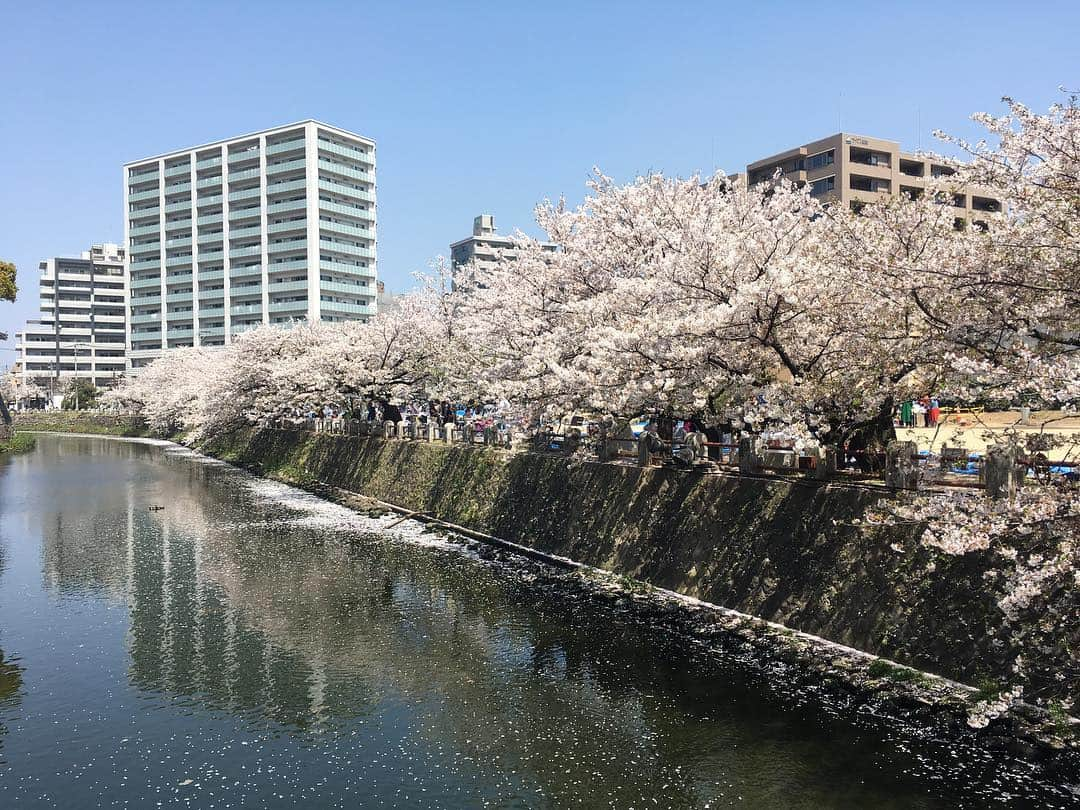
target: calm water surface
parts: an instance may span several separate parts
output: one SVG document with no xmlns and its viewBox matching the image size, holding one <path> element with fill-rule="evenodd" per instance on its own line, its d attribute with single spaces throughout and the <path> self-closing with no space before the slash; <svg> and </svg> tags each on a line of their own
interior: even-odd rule
<svg viewBox="0 0 1080 810">
<path fill-rule="evenodd" d="M 490 562 L 408 525 L 380 531 L 379 522 L 166 447 L 102 439 L 40 437 L 35 452 L 0 463 L 0 807 L 592 807 L 921 807 L 1066 805 L 1066 793 L 1038 787 L 1033 777 L 986 764 L 970 768 L 939 746 L 933 752 L 795 701 L 740 674 L 738 668 L 688 652 L 594 608 L 525 588 L 512 566 Z"/>
</svg>

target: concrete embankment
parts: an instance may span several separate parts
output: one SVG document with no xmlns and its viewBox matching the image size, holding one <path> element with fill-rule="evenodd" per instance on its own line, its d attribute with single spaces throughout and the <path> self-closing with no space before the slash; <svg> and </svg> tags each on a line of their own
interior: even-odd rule
<svg viewBox="0 0 1080 810">
<path fill-rule="evenodd" d="M 389 441 L 272 430 L 244 430 L 206 443 L 205 452 L 265 474 L 308 486 L 323 482 L 535 549 L 576 560 L 970 684 L 1025 683 L 1026 694 L 1054 702 L 1078 697 L 1074 650 L 1080 645 L 1080 618 L 1075 587 L 1060 587 L 1033 599 L 1017 620 L 1008 621 L 997 603 L 1007 576 L 999 569 L 1001 556 L 989 551 L 953 556 L 921 545 L 919 525 L 866 526 L 863 513 L 887 493 L 870 488 L 779 479 L 756 479 L 570 461 L 562 457 L 502 452 L 419 442 Z M 1019 539 L 1029 551 L 1061 541 L 1044 533 Z"/>
<path fill-rule="evenodd" d="M 150 435 L 144 419 L 132 416 L 115 416 L 93 412 L 75 411 L 29 411 L 16 414 L 14 420 L 15 430 L 94 434 L 127 437 L 142 437 Z"/>
</svg>

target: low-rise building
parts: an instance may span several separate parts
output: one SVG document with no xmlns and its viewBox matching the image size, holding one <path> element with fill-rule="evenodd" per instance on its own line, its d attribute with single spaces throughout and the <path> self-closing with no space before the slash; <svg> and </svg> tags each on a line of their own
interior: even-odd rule
<svg viewBox="0 0 1080 810">
<path fill-rule="evenodd" d="M 125 372 L 125 358 L 124 248 L 110 243 L 94 245 L 78 257 L 54 257 L 39 263 L 40 318 L 27 323 L 25 329 L 16 333 L 16 359 L 12 371 L 20 396 L 33 389 L 55 395 L 63 394 L 74 379 L 85 380 L 98 387 L 114 385 Z"/>
<path fill-rule="evenodd" d="M 792 148 L 749 164 L 745 169 L 749 184 L 771 181 L 778 170 L 792 182 L 809 184 L 813 195 L 825 201 L 855 208 L 862 204 L 876 202 L 883 197 L 916 196 L 923 193 L 929 180 L 954 173 L 950 166 L 926 156 L 902 151 L 896 141 L 841 132 L 825 138 Z M 957 189 L 952 200 L 958 223 L 977 222 L 1001 210 L 1001 202 L 978 188 Z"/>
<path fill-rule="evenodd" d="M 517 247 L 511 238 L 497 234 L 494 216 L 489 214 L 483 214 L 474 218 L 472 235 L 451 244 L 451 269 L 456 274 L 459 268 L 473 261 L 478 269 L 486 269 L 494 265 L 499 260 L 517 260 Z M 554 252 L 558 249 L 555 243 L 541 243 L 542 250 Z"/>
</svg>

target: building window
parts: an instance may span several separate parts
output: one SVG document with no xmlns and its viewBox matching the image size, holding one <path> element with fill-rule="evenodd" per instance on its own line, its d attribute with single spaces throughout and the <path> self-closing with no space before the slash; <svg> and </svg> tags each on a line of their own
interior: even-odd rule
<svg viewBox="0 0 1080 810">
<path fill-rule="evenodd" d="M 829 150 L 807 158 L 807 168 L 811 170 L 834 164 L 834 150 Z"/>
<path fill-rule="evenodd" d="M 835 176 L 830 176 L 814 181 L 811 185 L 811 194 L 815 196 L 820 196 L 835 189 Z"/>
</svg>

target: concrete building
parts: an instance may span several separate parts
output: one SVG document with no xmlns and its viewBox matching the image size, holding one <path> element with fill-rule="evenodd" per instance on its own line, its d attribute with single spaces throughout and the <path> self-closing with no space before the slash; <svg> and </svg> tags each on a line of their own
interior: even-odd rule
<svg viewBox="0 0 1080 810">
<path fill-rule="evenodd" d="M 24 330 L 16 333 L 16 359 L 12 371 L 20 398 L 35 388 L 47 395 L 63 395 L 74 378 L 86 380 L 98 387 L 114 385 L 125 372 L 125 330 L 124 249 L 116 244 L 96 244 L 76 258 L 56 257 L 39 262 L 40 319 L 27 322 Z"/>
<path fill-rule="evenodd" d="M 380 280 L 376 283 L 377 295 L 377 312 L 385 312 L 395 310 L 399 308 L 400 304 L 398 300 L 398 295 L 391 292 L 387 289 L 384 282 Z"/>
<path fill-rule="evenodd" d="M 497 234 L 493 215 L 483 214 L 474 218 L 472 235 L 451 244 L 451 267 L 456 276 L 457 269 L 473 260 L 480 269 L 490 267 L 500 258 L 513 260 L 517 258 L 516 247 L 511 239 Z M 555 252 L 558 246 L 553 243 L 542 243 L 542 250 Z"/>
<path fill-rule="evenodd" d="M 770 180 L 779 168 L 787 179 L 811 185 L 811 192 L 823 200 L 853 207 L 879 200 L 882 196 L 917 195 L 922 193 L 929 179 L 953 173 L 951 168 L 926 157 L 902 151 L 898 142 L 846 133 L 839 133 L 829 137 L 790 149 L 775 155 L 753 162 L 746 167 L 747 181 L 751 184 Z M 1000 202 L 975 188 L 957 191 L 953 200 L 958 224 L 978 222 L 988 215 L 1002 210 Z"/>
<path fill-rule="evenodd" d="M 366 320 L 376 313 L 376 190 L 375 141 L 313 120 L 309 120 L 131 162 L 124 166 L 125 239 L 128 249 L 129 368 L 138 369 L 170 347 L 225 345 L 235 334 L 262 324 L 303 320 Z"/>
</svg>

